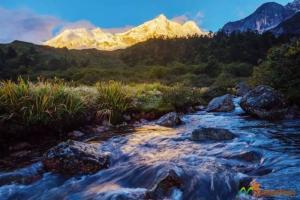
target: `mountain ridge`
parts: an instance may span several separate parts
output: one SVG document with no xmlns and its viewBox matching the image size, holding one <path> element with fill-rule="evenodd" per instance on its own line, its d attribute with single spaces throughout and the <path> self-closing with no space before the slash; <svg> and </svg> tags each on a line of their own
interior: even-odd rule
<svg viewBox="0 0 300 200">
<path fill-rule="evenodd" d="M 94 48 L 100 50 L 108 50 L 108 51 L 127 48 L 137 43 L 147 41 L 145 40 L 161 37 L 169 38 L 182 37 L 186 37 L 194 35 L 205 35 L 206 33 L 199 28 L 196 23 L 192 21 L 188 21 L 183 24 L 178 23 L 167 19 L 164 15 L 159 15 L 159 16 L 138 26 L 132 28 L 122 33 L 114 33 L 104 32 L 101 28 L 89 29 L 82 28 L 74 29 L 69 29 L 65 30 L 59 34 L 55 37 L 45 42 L 44 44 L 52 47 L 61 48 L 65 47 L 71 49 L 87 49 Z"/>
<path fill-rule="evenodd" d="M 268 2 L 263 4 L 259 7 L 251 14 L 243 19 L 225 24 L 221 30 L 227 33 L 236 32 L 234 31 L 244 32 L 249 30 L 252 31 L 257 31 L 261 33 L 268 31 L 275 28 L 281 23 L 286 20 L 294 16 L 300 9 L 300 0 L 294 0 L 294 1 L 284 6 L 278 3 L 274 2 Z"/>
<path fill-rule="evenodd" d="M 284 34 L 293 35 L 295 36 L 300 35 L 300 12 L 298 12 L 290 18 L 282 22 L 277 26 L 269 31 L 273 33 L 273 34 L 278 36 Z"/>
</svg>

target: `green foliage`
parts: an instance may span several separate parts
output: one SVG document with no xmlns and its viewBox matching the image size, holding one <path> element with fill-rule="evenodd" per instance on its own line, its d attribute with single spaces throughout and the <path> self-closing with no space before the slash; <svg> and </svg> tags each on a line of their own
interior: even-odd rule
<svg viewBox="0 0 300 200">
<path fill-rule="evenodd" d="M 84 105 L 81 99 L 77 96 L 68 91 L 63 83 L 52 83 L 44 81 L 41 81 L 36 84 L 21 79 L 16 83 L 9 81 L 0 81 L 0 101 L 1 119 L 5 121 L 11 121 L 25 126 L 38 125 L 53 125 L 54 123 L 63 121 L 66 123 L 73 120 L 84 111 Z"/>
<path fill-rule="evenodd" d="M 220 32 L 209 36 L 171 39 L 157 38 L 138 44 L 126 49 L 109 52 L 104 52 L 92 49 L 86 50 L 69 50 L 65 48 L 57 49 L 44 46 L 40 46 L 18 41 L 8 44 L 0 45 L 0 78 L 16 80 L 18 76 L 29 78 L 32 80 L 39 76 L 47 78 L 59 77 L 68 81 L 72 80 L 77 82 L 91 85 L 99 81 L 105 81 L 114 80 L 126 83 L 160 82 L 169 85 L 178 82 L 191 86 L 206 87 L 210 84 L 223 72 L 229 73 L 237 77 L 249 77 L 252 71 L 252 67 L 265 58 L 267 52 L 272 46 L 286 42 L 287 38 L 277 38 L 270 34 L 259 34 L 251 32 L 241 33 L 236 33 L 229 35 Z"/>
<path fill-rule="evenodd" d="M 199 104 L 202 102 L 201 95 L 202 95 L 200 90 L 199 89 L 191 88 L 185 86 L 181 84 L 178 83 L 173 86 L 169 87 L 164 87 L 161 89 L 163 96 L 162 94 L 162 99 L 164 103 L 169 104 L 173 107 L 173 109 L 180 111 L 181 110 L 193 105 Z"/>
<path fill-rule="evenodd" d="M 115 124 L 119 123 L 122 121 L 124 112 L 125 112 L 131 107 L 132 103 L 132 97 L 129 95 L 128 90 L 122 83 L 114 81 L 109 81 L 111 82 L 97 82 L 96 86 L 98 93 L 97 100 L 98 108 L 99 110 L 98 115 L 100 118 L 107 117 L 110 123 Z"/>
<path fill-rule="evenodd" d="M 224 65 L 223 70 L 223 71 L 232 75 L 236 77 L 248 77 L 252 75 L 253 69 L 252 65 L 245 63 L 232 63 Z"/>
<path fill-rule="evenodd" d="M 289 44 L 285 44 L 279 47 L 272 48 L 269 52 L 266 60 L 254 69 L 252 80 L 253 85 L 266 84 L 271 86 L 283 92 L 291 103 L 295 103 L 299 105 L 300 99 L 300 40 L 296 40 Z"/>
</svg>

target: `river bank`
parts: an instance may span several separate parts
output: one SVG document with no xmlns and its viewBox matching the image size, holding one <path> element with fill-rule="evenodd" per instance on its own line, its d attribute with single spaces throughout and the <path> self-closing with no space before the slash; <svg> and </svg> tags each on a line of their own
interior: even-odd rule
<svg viewBox="0 0 300 200">
<path fill-rule="evenodd" d="M 175 172 L 179 185 L 173 187 L 164 195 L 170 195 L 171 199 L 225 199 L 238 199 L 239 187 L 254 179 L 265 189 L 274 190 L 282 189 L 297 191 L 295 199 L 299 198 L 300 181 L 298 178 L 300 161 L 299 140 L 297 136 L 300 130 L 300 119 L 283 120 L 274 122 L 252 118 L 245 114 L 238 104 L 239 99 L 234 99 L 235 109 L 230 112 L 212 112 L 200 111 L 181 116 L 182 125 L 171 128 L 156 125 L 156 120 L 131 129 L 121 130 L 122 134 L 118 134 L 104 140 L 101 136 L 88 139 L 85 142 L 97 147 L 99 152 L 108 152 L 110 156 L 110 165 L 108 169 L 101 170 L 92 175 L 63 176 L 59 174 L 45 172 L 39 162 L 22 169 L 11 172 L 2 172 L 0 176 L 1 183 L 0 196 L 4 199 L 14 198 L 33 199 L 57 199 L 64 198 L 68 199 L 77 198 L 104 199 L 120 198 L 127 199 L 140 199 L 153 188 L 162 186 L 161 181 L 166 180 L 175 180 L 169 177 Z M 237 137 L 226 141 L 222 140 L 195 141 L 191 140 L 192 132 L 200 127 L 227 129 Z M 290 197 L 274 196 L 273 199 L 290 199 Z M 244 198 L 253 198 L 249 196 Z M 158 193 L 150 193 L 154 195 Z"/>
</svg>

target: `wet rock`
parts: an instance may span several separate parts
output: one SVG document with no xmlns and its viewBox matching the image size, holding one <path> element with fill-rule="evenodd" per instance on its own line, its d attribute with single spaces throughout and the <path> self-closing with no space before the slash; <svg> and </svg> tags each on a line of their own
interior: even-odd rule
<svg viewBox="0 0 300 200">
<path fill-rule="evenodd" d="M 252 170 L 247 172 L 248 175 L 253 176 L 264 176 L 268 174 L 272 173 L 273 170 L 270 168 L 260 167 L 260 168 Z"/>
<path fill-rule="evenodd" d="M 241 161 L 252 162 L 259 162 L 261 160 L 262 156 L 259 152 L 255 151 L 249 151 L 247 152 L 243 152 L 233 155 L 227 157 L 227 158 L 241 160 Z"/>
<path fill-rule="evenodd" d="M 108 168 L 109 164 L 109 159 L 107 154 L 101 154 L 97 152 L 97 148 L 91 145 L 84 143 L 71 140 L 67 140 L 69 141 L 61 143 L 47 151 L 43 159 L 44 168 L 49 171 L 62 173 L 65 174 L 87 174 L 94 173 L 102 169 Z"/>
<path fill-rule="evenodd" d="M 195 111 L 194 107 L 189 107 L 187 110 L 188 113 L 194 113 Z"/>
<path fill-rule="evenodd" d="M 190 138 L 194 141 L 198 141 L 213 140 L 218 141 L 227 140 L 231 140 L 235 138 L 236 137 L 233 133 L 226 129 L 214 128 L 201 128 L 194 130 L 192 133 L 192 138 Z"/>
<path fill-rule="evenodd" d="M 252 90 L 242 97 L 240 104 L 241 108 L 247 113 L 253 116 L 255 116 L 264 119 L 280 119 L 284 117 L 287 110 L 286 104 L 284 100 L 283 95 L 272 88 L 268 86 L 261 85 Z"/>
<path fill-rule="evenodd" d="M 85 135 L 83 132 L 79 131 L 73 131 L 69 133 L 68 132 L 68 136 L 73 139 L 76 139 L 81 137 Z"/>
<path fill-rule="evenodd" d="M 229 112 L 233 110 L 234 110 L 235 107 L 233 101 L 232 96 L 230 94 L 226 94 L 226 95 L 219 97 L 214 98 L 208 105 L 207 109 L 205 109 L 209 112 Z"/>
<path fill-rule="evenodd" d="M 200 111 L 205 110 L 205 106 L 201 105 L 200 106 L 196 106 L 193 108 L 197 111 Z"/>
<path fill-rule="evenodd" d="M 170 127 L 174 127 L 178 125 L 182 124 L 182 122 L 179 116 L 176 112 L 172 112 L 170 113 L 169 113 L 161 117 L 157 122 L 158 125 L 163 126 Z"/>
<path fill-rule="evenodd" d="M 180 178 L 174 170 L 171 170 L 161 178 L 156 185 L 146 193 L 146 199 L 154 199 L 158 200 L 162 199 L 166 199 L 166 198 L 171 196 L 174 189 L 180 189 L 182 186 L 183 185 L 180 179 Z"/>
<path fill-rule="evenodd" d="M 245 82 L 241 82 L 237 84 L 236 87 L 236 95 L 239 96 L 243 96 L 247 94 L 251 89 Z"/>
<path fill-rule="evenodd" d="M 14 145 L 9 147 L 9 151 L 18 151 L 31 149 L 32 147 L 29 143 L 25 142 L 20 142 L 22 143 L 18 143 Z"/>
<path fill-rule="evenodd" d="M 123 117 L 124 120 L 128 122 L 130 122 L 132 119 L 130 115 L 126 114 L 124 114 Z"/>
<path fill-rule="evenodd" d="M 25 150 L 21 151 L 18 151 L 11 154 L 9 155 L 12 157 L 17 158 L 21 158 L 28 157 L 32 152 L 29 150 Z"/>
<path fill-rule="evenodd" d="M 292 119 L 299 118 L 300 116 L 300 110 L 298 106 L 294 105 L 290 107 L 289 107 L 286 113 L 285 118 L 288 119 Z"/>
</svg>

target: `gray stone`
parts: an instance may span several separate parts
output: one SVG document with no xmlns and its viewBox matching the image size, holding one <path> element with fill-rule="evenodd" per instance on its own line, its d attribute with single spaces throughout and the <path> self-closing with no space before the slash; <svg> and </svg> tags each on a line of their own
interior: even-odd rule
<svg viewBox="0 0 300 200">
<path fill-rule="evenodd" d="M 170 113 L 169 113 L 161 117 L 157 122 L 157 124 L 162 126 L 169 127 L 174 127 L 178 125 L 182 124 L 182 122 L 179 116 L 176 112 L 172 112 Z"/>
<path fill-rule="evenodd" d="M 231 140 L 235 138 L 236 137 L 233 133 L 226 129 L 214 128 L 201 128 L 194 130 L 192 133 L 192 138 L 190 138 L 194 141 L 199 141 L 212 140 L 216 141 Z"/>
<path fill-rule="evenodd" d="M 81 137 L 84 136 L 84 133 L 83 133 L 79 131 L 73 131 L 69 133 L 68 132 L 68 136 L 73 139 L 76 139 Z"/>
<path fill-rule="evenodd" d="M 264 119 L 280 119 L 284 117 L 286 112 L 287 112 L 287 108 L 283 95 L 272 88 L 268 86 L 261 85 L 252 90 L 242 97 L 240 104 L 241 108 L 247 113 L 253 116 Z"/>
<path fill-rule="evenodd" d="M 205 110 L 205 106 L 201 105 L 200 106 L 196 106 L 194 107 L 196 111 L 200 111 Z"/>
<path fill-rule="evenodd" d="M 153 188 L 146 192 L 146 199 L 170 199 L 165 197 L 170 197 L 172 193 L 172 189 L 176 188 L 179 189 L 183 186 L 183 184 L 179 176 L 174 170 L 170 170 L 162 177 L 160 179 L 153 187 Z"/>
<path fill-rule="evenodd" d="M 214 98 L 212 101 L 210 101 L 206 110 L 209 112 L 229 112 L 233 110 L 234 110 L 235 107 L 233 101 L 232 96 L 230 94 L 226 94 L 226 95 L 219 97 Z"/>
<path fill-rule="evenodd" d="M 240 153 L 228 156 L 227 157 L 227 158 L 239 160 L 249 162 L 257 162 L 261 160 L 262 156 L 259 152 L 253 151 L 249 151 L 247 152 L 240 152 Z"/>
<path fill-rule="evenodd" d="M 18 143 L 14 145 L 9 147 L 9 150 L 12 151 L 18 151 L 31 149 L 32 147 L 29 143 L 25 142 L 20 142 L 22 143 Z"/>
<path fill-rule="evenodd" d="M 102 154 L 98 152 L 96 147 L 92 145 L 84 143 L 71 140 L 67 140 L 69 141 L 61 143 L 60 144 L 52 148 L 45 153 L 43 160 L 44 168 L 48 171 L 57 172 L 65 174 L 87 174 L 94 173 L 98 171 L 109 167 L 109 158 L 107 154 Z"/>
<path fill-rule="evenodd" d="M 243 96 L 247 94 L 251 89 L 245 82 L 241 82 L 237 84 L 236 87 L 236 95 L 239 96 Z"/>
</svg>

